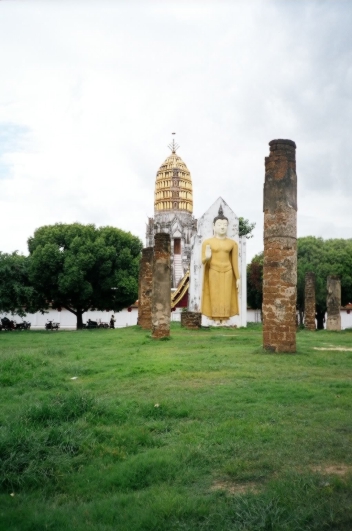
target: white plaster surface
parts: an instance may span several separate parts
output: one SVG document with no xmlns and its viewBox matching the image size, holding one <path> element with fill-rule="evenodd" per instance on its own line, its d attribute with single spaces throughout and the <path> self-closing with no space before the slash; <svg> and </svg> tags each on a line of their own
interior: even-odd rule
<svg viewBox="0 0 352 531">
<path fill-rule="evenodd" d="M 342 310 L 340 311 L 341 317 L 341 327 L 342 331 L 343 329 L 352 328 L 352 312 L 351 310 L 348 314 L 346 310 Z"/>
<path fill-rule="evenodd" d="M 222 207 L 223 213 L 229 219 L 227 237 L 234 240 L 238 243 L 239 251 L 239 267 L 241 278 L 239 294 L 239 301 L 240 315 L 234 316 L 227 320 L 221 322 L 215 321 L 203 315 L 202 322 L 202 326 L 246 326 L 247 322 L 247 313 L 246 274 L 246 242 L 244 237 L 239 238 L 239 223 L 238 218 L 226 202 L 220 196 L 203 215 L 198 221 L 197 228 L 197 234 L 193 237 L 192 242 L 190 273 L 189 304 L 188 309 L 193 312 L 201 312 L 201 300 L 202 292 L 204 267 L 201 260 L 201 249 L 203 240 L 213 237 L 213 220 L 218 214 L 220 204 Z"/>
<path fill-rule="evenodd" d="M 1 313 L 0 318 L 7 316 L 9 319 L 13 319 L 19 323 L 25 320 L 31 322 L 31 329 L 44 329 L 46 321 L 49 319 L 60 323 L 60 329 L 76 329 L 76 319 L 74 315 L 63 309 L 60 313 L 56 310 L 51 310 L 43 315 L 39 312 L 35 314 L 28 314 L 23 318 L 9 314 Z M 137 325 L 138 310 L 134 306 L 129 313 L 126 308 L 120 312 L 115 312 L 115 328 L 119 328 L 129 326 Z M 109 322 L 110 318 L 112 312 L 89 311 L 82 316 L 85 323 L 89 318 L 94 321 L 101 319 L 102 322 Z M 346 310 L 341 310 L 341 329 L 352 328 L 352 311 L 349 315 Z M 261 323 L 261 314 L 260 310 L 246 309 L 247 323 L 252 322 Z M 171 321 L 180 323 L 182 308 L 176 308 L 175 312 L 171 312 Z"/>
<path fill-rule="evenodd" d="M 259 309 L 255 309 L 247 308 L 247 323 L 261 323 L 261 312 Z"/>
<path fill-rule="evenodd" d="M 6 314 L 0 314 L 0 318 L 6 317 L 19 323 L 24 320 L 31 322 L 31 330 L 40 329 L 44 329 L 47 320 L 51 320 L 60 324 L 60 329 L 76 329 L 76 316 L 64 308 L 60 311 L 51 309 L 48 312 L 43 314 L 39 312 L 32 314 L 28 314 L 23 318 L 16 315 Z M 83 314 L 83 322 L 86 323 L 89 318 L 94 321 L 109 323 L 113 312 L 115 316 L 115 328 L 118 328 L 137 325 L 138 311 L 137 307 L 132 307 L 131 312 L 128 312 L 127 308 L 117 312 L 108 311 L 110 312 L 94 310 L 88 311 Z"/>
</svg>

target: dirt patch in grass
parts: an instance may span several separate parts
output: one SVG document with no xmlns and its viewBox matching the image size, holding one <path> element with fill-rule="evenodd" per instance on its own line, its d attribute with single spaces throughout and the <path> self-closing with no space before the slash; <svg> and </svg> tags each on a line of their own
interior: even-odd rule
<svg viewBox="0 0 352 531">
<path fill-rule="evenodd" d="M 352 348 L 344 347 L 313 347 L 314 350 L 325 351 L 352 351 Z"/>
<path fill-rule="evenodd" d="M 313 467 L 312 468 L 313 471 L 316 472 L 323 474 L 330 475 L 337 475 L 342 477 L 346 475 L 351 472 L 352 472 L 352 466 L 348 466 L 343 464 L 331 464 L 327 465 L 321 465 Z"/>
<path fill-rule="evenodd" d="M 228 492 L 228 493 L 237 495 L 238 494 L 254 493 L 255 494 L 259 492 L 259 487 L 256 483 L 252 482 L 240 483 L 236 483 L 229 481 L 224 480 L 220 482 L 220 480 L 213 483 L 210 490 L 215 491 L 219 490 Z"/>
</svg>

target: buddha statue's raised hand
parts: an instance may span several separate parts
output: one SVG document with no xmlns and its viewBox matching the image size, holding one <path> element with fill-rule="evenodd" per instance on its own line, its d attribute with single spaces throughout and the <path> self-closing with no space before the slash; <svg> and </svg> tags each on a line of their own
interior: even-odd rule
<svg viewBox="0 0 352 531">
<path fill-rule="evenodd" d="M 211 247 L 210 245 L 206 245 L 205 252 L 205 260 L 207 261 L 211 259 L 212 254 Z"/>
</svg>

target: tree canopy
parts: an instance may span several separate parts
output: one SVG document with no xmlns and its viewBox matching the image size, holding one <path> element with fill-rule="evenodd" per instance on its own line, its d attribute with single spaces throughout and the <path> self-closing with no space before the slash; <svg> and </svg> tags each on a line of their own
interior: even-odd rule
<svg viewBox="0 0 352 531">
<path fill-rule="evenodd" d="M 249 220 L 242 217 L 239 217 L 239 237 L 244 236 L 248 239 L 252 238 L 253 236 L 252 232 L 256 225 L 256 223 L 250 223 Z"/>
<path fill-rule="evenodd" d="M 50 302 L 53 308 L 65 308 L 77 316 L 77 329 L 82 327 L 82 314 L 89 309 L 119 311 L 134 302 L 138 296 L 138 278 L 139 262 L 142 244 L 138 237 L 113 227 L 105 227 L 97 228 L 93 225 L 71 224 L 58 224 L 40 227 L 28 241 L 29 257 L 29 279 L 35 290 L 45 298 L 47 307 Z"/>
<path fill-rule="evenodd" d="M 263 295 L 262 291 L 263 281 L 263 252 L 255 255 L 250 264 L 247 265 L 247 303 L 251 308 L 256 309 L 261 309 L 262 305 L 262 301 Z"/>
<path fill-rule="evenodd" d="M 352 300 L 352 239 L 330 239 L 326 240 L 310 236 L 298 238 L 297 258 L 298 262 L 297 293 L 297 304 L 299 308 L 304 308 L 304 293 L 305 273 L 308 271 L 314 271 L 316 278 L 316 301 L 317 309 L 325 313 L 326 309 L 326 291 L 327 277 L 330 275 L 336 275 L 340 277 L 341 281 L 341 302 L 343 306 Z"/>
<path fill-rule="evenodd" d="M 15 313 L 22 316 L 29 312 L 35 312 L 44 304 L 44 300 L 38 294 L 29 281 L 29 265 L 28 258 L 15 252 L 9 254 L 0 252 L 0 311 L 8 313 Z"/>
</svg>

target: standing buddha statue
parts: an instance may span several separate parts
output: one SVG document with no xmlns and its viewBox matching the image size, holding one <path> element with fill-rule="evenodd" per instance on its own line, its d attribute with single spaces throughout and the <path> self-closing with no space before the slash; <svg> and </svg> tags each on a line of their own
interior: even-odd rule
<svg viewBox="0 0 352 531">
<path fill-rule="evenodd" d="M 203 284 L 201 312 L 205 316 L 218 321 L 226 320 L 235 315 L 239 315 L 238 291 L 239 293 L 240 280 L 238 264 L 238 246 L 237 242 L 227 237 L 228 220 L 223 213 L 221 205 L 218 214 L 213 221 L 214 236 L 204 241 L 202 245 L 202 262 L 205 266 Z"/>
</svg>

